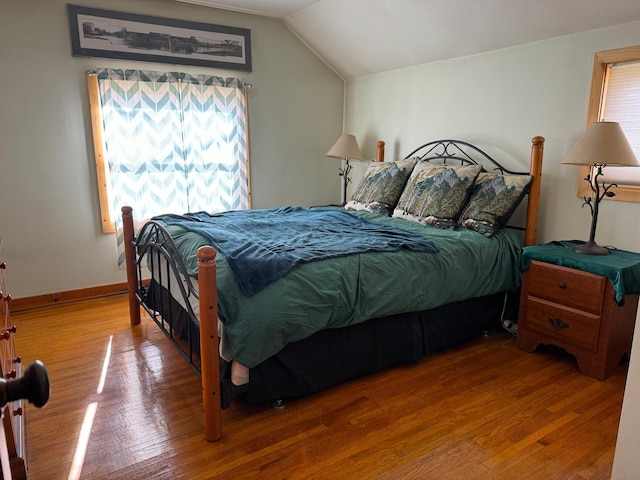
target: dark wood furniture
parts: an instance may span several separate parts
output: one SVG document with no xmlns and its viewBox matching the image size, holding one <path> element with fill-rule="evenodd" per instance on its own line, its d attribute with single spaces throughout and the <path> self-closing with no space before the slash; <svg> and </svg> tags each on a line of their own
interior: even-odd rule
<svg viewBox="0 0 640 480">
<path fill-rule="evenodd" d="M 11 322 L 9 307 L 11 296 L 6 292 L 3 274 L 6 267 L 6 262 L 0 262 L 0 378 L 5 379 L 14 379 L 20 377 L 22 372 L 21 358 L 16 353 L 14 339 L 16 328 Z M 26 479 L 26 474 L 23 401 L 20 399 L 7 405 L 2 416 L 5 438 L 0 441 L 6 441 L 12 479 Z M 5 408 L 3 403 L 0 408 Z"/>
<path fill-rule="evenodd" d="M 540 343 L 559 346 L 576 357 L 579 369 L 587 375 L 602 380 L 608 377 L 624 355 L 629 355 L 630 351 L 638 302 L 638 294 L 626 295 L 622 307 L 615 300 L 614 287 L 608 278 L 588 272 L 536 260 L 532 260 L 530 268 L 524 272 L 521 294 L 516 345 L 526 351 L 533 352 Z"/>
</svg>

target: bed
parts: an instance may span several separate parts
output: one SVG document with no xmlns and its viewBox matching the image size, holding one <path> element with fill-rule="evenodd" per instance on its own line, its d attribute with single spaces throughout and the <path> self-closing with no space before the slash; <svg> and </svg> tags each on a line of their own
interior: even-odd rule
<svg viewBox="0 0 640 480">
<path fill-rule="evenodd" d="M 400 160 L 384 162 L 384 142 L 378 142 L 377 154 L 347 205 L 304 208 L 297 207 L 216 214 L 170 214 L 154 218 L 135 232 L 132 208 L 122 207 L 131 325 L 140 324 L 141 305 L 202 378 L 206 440 L 220 439 L 222 410 L 240 393 L 252 402 L 271 402 L 280 407 L 286 399 L 311 394 L 330 386 L 404 362 L 414 362 L 450 346 L 471 340 L 501 322 L 509 295 L 519 288 L 521 247 L 534 244 L 536 239 L 544 138 L 533 137 L 529 172 L 512 172 L 476 146 L 457 140 L 441 140 L 425 143 Z M 269 240 L 274 224 L 290 240 L 313 229 L 313 242 L 307 257 L 304 248 Z M 262 258 L 276 252 L 293 251 L 291 258 L 278 256 L 276 263 L 261 264 Z M 245 241 L 242 233 L 262 223 L 268 226 L 255 232 L 255 241 Z M 237 244 L 248 244 L 257 257 L 247 257 Z M 524 198 L 521 215 L 513 212 Z M 517 216 L 525 226 L 509 224 Z"/>
</svg>

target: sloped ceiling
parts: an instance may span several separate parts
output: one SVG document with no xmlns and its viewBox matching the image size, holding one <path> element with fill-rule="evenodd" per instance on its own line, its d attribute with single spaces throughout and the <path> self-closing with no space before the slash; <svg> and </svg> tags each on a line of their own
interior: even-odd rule
<svg viewBox="0 0 640 480">
<path fill-rule="evenodd" d="M 353 78 L 400 68 L 506 48 L 551 38 L 640 20 L 640 0 L 372 0 L 177 0 L 183 2 L 253 14 L 281 18 L 285 25 L 338 73 L 344 78 Z"/>
</svg>

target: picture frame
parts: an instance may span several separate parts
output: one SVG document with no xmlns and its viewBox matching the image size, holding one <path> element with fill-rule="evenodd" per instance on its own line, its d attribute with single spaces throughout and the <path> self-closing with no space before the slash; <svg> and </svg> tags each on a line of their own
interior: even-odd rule
<svg viewBox="0 0 640 480">
<path fill-rule="evenodd" d="M 246 71 L 252 70 L 250 33 L 249 29 L 166 18 L 120 12 L 67 4 L 72 56 L 94 57 L 188 65 Z"/>
</svg>

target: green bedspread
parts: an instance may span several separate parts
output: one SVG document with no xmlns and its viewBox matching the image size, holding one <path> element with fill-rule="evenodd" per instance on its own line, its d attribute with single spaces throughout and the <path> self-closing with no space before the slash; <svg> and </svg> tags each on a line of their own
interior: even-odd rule
<svg viewBox="0 0 640 480">
<path fill-rule="evenodd" d="M 340 209 L 332 208 L 320 208 L 308 209 L 287 206 L 274 209 L 241 210 L 224 212 L 212 215 L 205 212 L 161 216 L 155 218 L 166 224 L 179 226 L 201 236 L 223 256 L 238 280 L 243 292 L 248 296 L 253 295 L 269 284 L 283 277 L 299 264 L 349 255 L 356 253 L 408 250 L 433 253 L 437 251 L 433 243 L 424 236 L 369 220 Z"/>
<path fill-rule="evenodd" d="M 287 343 L 303 339 L 322 329 L 343 327 L 377 317 L 413 311 L 427 310 L 449 303 L 517 288 L 520 283 L 521 246 L 516 234 L 504 229 L 490 239 L 468 229 L 442 230 L 408 221 L 365 212 L 356 212 L 366 218 L 424 235 L 435 243 L 439 253 L 420 253 L 408 251 L 358 254 L 297 265 L 289 274 L 250 297 L 243 294 L 233 273 L 222 256 L 217 255 L 217 274 L 219 313 L 235 356 L 244 365 L 252 367 L 276 353 Z M 167 226 L 184 258 L 188 273 L 197 275 L 196 249 L 205 244 L 204 239 L 177 226 Z"/>
</svg>

